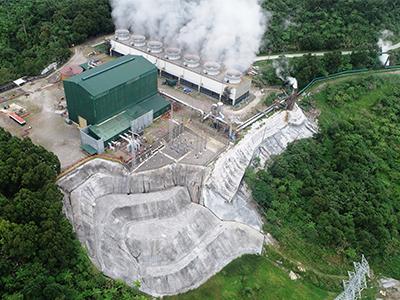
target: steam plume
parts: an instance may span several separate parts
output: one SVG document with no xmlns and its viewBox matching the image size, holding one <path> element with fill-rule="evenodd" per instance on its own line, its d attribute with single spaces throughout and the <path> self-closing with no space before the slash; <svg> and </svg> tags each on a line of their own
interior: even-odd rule
<svg viewBox="0 0 400 300">
<path fill-rule="evenodd" d="M 289 85 L 294 89 L 298 89 L 298 82 L 296 78 L 290 76 L 291 71 L 292 73 L 292 69 L 290 66 L 289 61 L 286 57 L 282 56 L 277 60 L 274 60 L 273 63 L 277 77 L 281 79 L 284 83 Z"/>
<path fill-rule="evenodd" d="M 146 35 L 152 38 L 161 40 L 167 45 L 180 46 L 186 51 L 200 54 L 204 59 L 222 62 L 229 68 L 235 68 L 244 72 L 251 64 L 259 48 L 266 26 L 269 15 L 264 12 L 260 5 L 258 0 L 135 0 L 110 0 L 113 10 L 112 14 L 115 24 L 118 29 L 126 28 L 133 32 Z"/>
<path fill-rule="evenodd" d="M 380 47 L 383 54 L 381 55 L 380 55 L 379 59 L 382 65 L 386 66 L 390 64 L 389 59 L 389 54 L 385 53 L 389 50 L 390 50 L 393 45 L 393 43 L 389 40 L 393 35 L 394 34 L 390 31 L 388 30 L 384 30 L 381 32 L 381 36 L 378 41 L 378 46 Z"/>
</svg>

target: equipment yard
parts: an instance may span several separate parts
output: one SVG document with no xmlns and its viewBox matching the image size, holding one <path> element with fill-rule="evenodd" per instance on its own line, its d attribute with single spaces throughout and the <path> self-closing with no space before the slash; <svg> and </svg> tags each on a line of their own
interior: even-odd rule
<svg viewBox="0 0 400 300">
<path fill-rule="evenodd" d="M 28 137 L 36 144 L 40 145 L 53 152 L 59 157 L 62 167 L 66 167 L 85 157 L 85 154 L 80 151 L 79 133 L 76 127 L 66 124 L 62 115 L 62 110 L 59 110 L 58 106 L 61 100 L 64 96 L 63 90 L 60 84 L 49 84 L 46 79 L 36 81 L 33 85 L 28 84 L 20 88 L 23 92 L 23 94 L 11 100 L 1 103 L 2 109 L 0 116 L 0 126 L 17 136 Z M 13 105 L 18 105 L 24 109 L 26 115 L 24 118 L 28 124 L 23 127 L 8 117 L 9 109 L 4 109 L 4 107 L 13 107 Z"/>
</svg>

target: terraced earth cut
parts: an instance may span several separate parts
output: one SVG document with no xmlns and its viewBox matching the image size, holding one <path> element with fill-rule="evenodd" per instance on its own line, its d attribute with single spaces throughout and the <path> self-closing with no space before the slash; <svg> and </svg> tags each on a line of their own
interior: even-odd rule
<svg viewBox="0 0 400 300">
<path fill-rule="evenodd" d="M 214 165 L 209 168 L 188 165 L 174 164 L 159 169 L 138 173 L 130 173 L 120 164 L 100 159 L 90 161 L 62 177 L 58 183 L 64 195 L 64 212 L 71 223 L 80 241 L 87 249 L 92 262 L 106 275 L 115 279 L 121 279 L 132 286 L 135 280 L 140 280 L 142 291 L 154 296 L 159 296 L 179 294 L 198 287 L 234 259 L 244 254 L 261 254 L 264 242 L 270 242 L 269 238 L 261 232 L 262 221 L 251 201 L 251 195 L 242 181 L 244 173 L 255 155 L 260 156 L 262 160 L 267 160 L 273 155 L 282 152 L 288 143 L 296 139 L 312 136 L 313 128 L 300 110 L 296 107 L 296 111 L 290 113 L 282 112 L 265 121 L 257 123 L 240 142 L 223 153 Z"/>
</svg>

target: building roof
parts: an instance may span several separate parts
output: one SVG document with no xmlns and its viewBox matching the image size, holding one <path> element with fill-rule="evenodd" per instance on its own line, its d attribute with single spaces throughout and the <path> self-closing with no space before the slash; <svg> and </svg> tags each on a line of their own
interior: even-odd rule
<svg viewBox="0 0 400 300">
<path fill-rule="evenodd" d="M 114 138 L 120 134 L 130 129 L 132 121 L 138 118 L 151 110 L 155 113 L 164 109 L 169 106 L 169 102 L 162 97 L 158 94 L 156 94 L 137 104 L 133 105 L 124 111 L 99 124 L 89 126 L 89 131 L 106 142 Z"/>
<path fill-rule="evenodd" d="M 18 79 L 14 81 L 13 80 L 14 84 L 15 84 L 19 86 L 20 86 L 26 83 L 26 81 L 22 78 L 20 78 Z"/>
<path fill-rule="evenodd" d="M 96 96 L 106 92 L 115 87 L 119 86 L 144 74 L 150 72 L 157 70 L 155 66 L 144 58 L 140 56 L 127 55 L 86 71 L 81 74 L 72 77 L 66 80 L 77 84 L 80 86 L 93 96 Z"/>
<path fill-rule="evenodd" d="M 83 68 L 80 66 L 74 65 L 70 65 L 62 68 L 60 72 L 63 76 L 69 76 L 69 77 L 80 74 L 83 72 Z"/>
</svg>

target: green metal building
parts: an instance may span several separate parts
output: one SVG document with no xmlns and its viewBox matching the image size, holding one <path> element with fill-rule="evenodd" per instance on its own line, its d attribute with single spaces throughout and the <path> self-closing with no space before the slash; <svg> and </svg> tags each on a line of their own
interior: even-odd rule
<svg viewBox="0 0 400 300">
<path fill-rule="evenodd" d="M 82 128 L 88 128 L 90 135 L 99 139 L 103 139 L 105 143 L 112 140 L 120 134 L 129 129 L 131 121 L 147 113 L 152 110 L 154 119 L 170 109 L 170 104 L 158 94 L 157 83 L 157 68 L 151 63 L 141 56 L 137 56 L 127 55 L 84 72 L 76 76 L 64 80 L 64 87 L 66 98 L 69 118 L 76 123 Z"/>
</svg>

